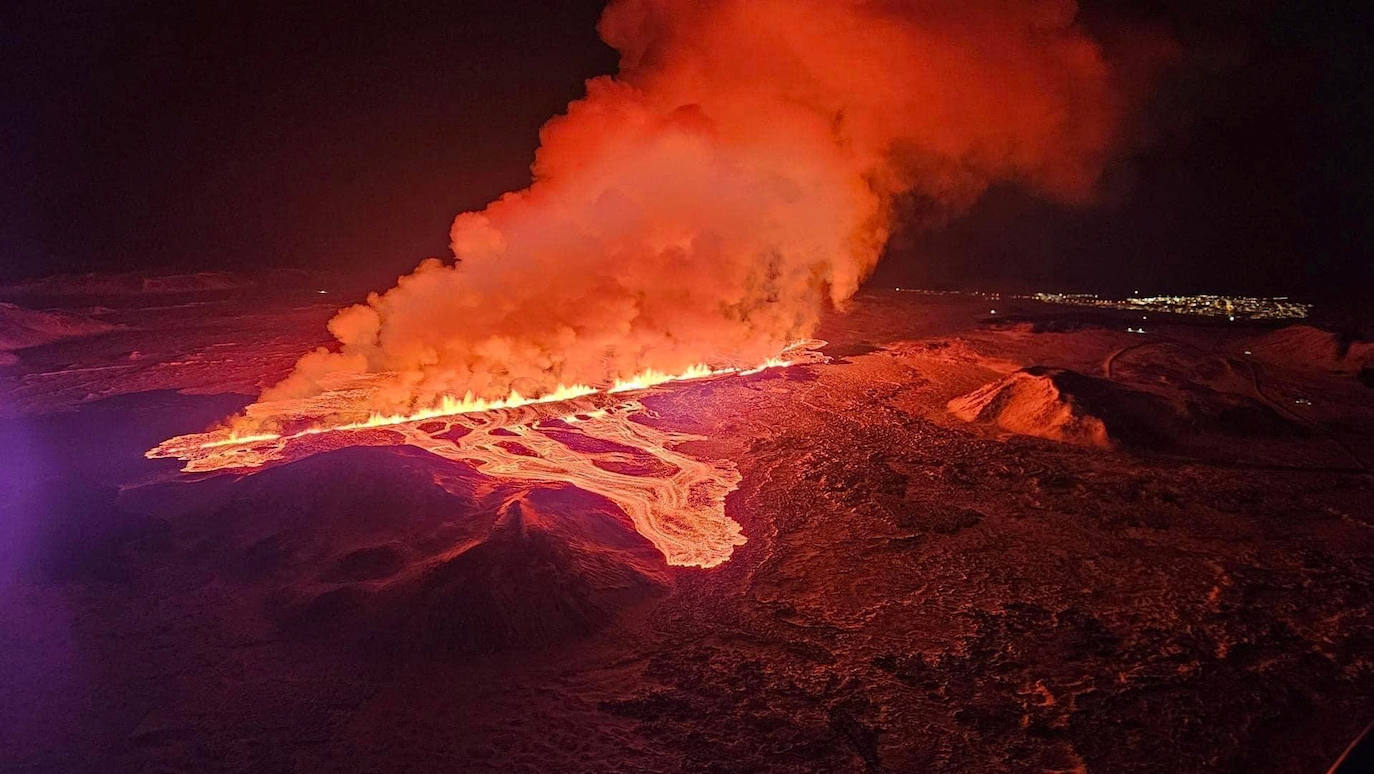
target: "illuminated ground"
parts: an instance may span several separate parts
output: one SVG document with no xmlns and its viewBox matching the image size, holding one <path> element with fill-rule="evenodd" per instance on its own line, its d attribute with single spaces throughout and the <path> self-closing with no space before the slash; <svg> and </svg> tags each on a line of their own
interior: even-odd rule
<svg viewBox="0 0 1374 774">
<path fill-rule="evenodd" d="M 641 432 L 581 451 L 605 470 L 661 482 L 677 457 L 740 478 L 724 507 L 746 541 L 712 569 L 670 566 L 630 513 L 568 483 L 529 483 L 425 451 L 392 435 L 279 463 L 251 476 L 182 476 L 175 460 L 144 460 L 143 452 L 170 436 L 197 431 L 241 406 L 313 344 L 334 305 L 304 292 L 252 310 L 221 298 L 144 301 L 94 315 L 120 329 L 22 350 L 1 375 L 5 568 L 22 572 L 0 602 L 0 770 L 516 770 L 1269 771 L 1322 770 L 1369 720 L 1374 568 L 1374 394 L 1356 378 L 1358 363 L 1325 350 L 1320 333 L 1175 318 L 1141 322 L 1129 314 L 1001 300 L 995 316 L 979 298 L 871 292 L 822 332 L 831 362 L 663 389 L 634 399 L 656 414 Z M 953 419 L 945 403 L 1034 364 L 1072 370 L 1107 410 L 1114 449 L 1056 443 Z M 493 436 L 565 471 L 567 447 L 531 448 L 520 428 Z M 668 444 L 664 432 L 705 438 Z"/>
</svg>

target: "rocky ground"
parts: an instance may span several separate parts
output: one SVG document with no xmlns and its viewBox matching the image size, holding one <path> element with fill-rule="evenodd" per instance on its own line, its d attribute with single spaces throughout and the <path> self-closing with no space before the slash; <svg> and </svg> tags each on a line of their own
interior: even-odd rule
<svg viewBox="0 0 1374 774">
<path fill-rule="evenodd" d="M 1139 335 L 1127 315 L 987 300 L 873 291 L 825 325 L 827 363 L 662 390 L 642 400 L 666 427 L 707 437 L 678 450 L 737 464 L 743 480 L 726 505 L 749 541 L 713 570 L 670 567 L 613 506 L 570 487 L 520 488 L 410 447 L 345 448 L 246 476 L 187 477 L 141 453 L 169 436 L 199 430 L 242 405 L 318 340 L 331 306 L 304 295 L 249 307 L 227 298 L 65 309 L 111 328 L 20 350 L 0 374 L 4 486 L 0 654 L 0 771 L 401 771 L 1323 771 L 1371 718 L 1374 578 L 1374 392 L 1360 380 L 1359 350 L 1318 331 L 1157 318 Z"/>
</svg>

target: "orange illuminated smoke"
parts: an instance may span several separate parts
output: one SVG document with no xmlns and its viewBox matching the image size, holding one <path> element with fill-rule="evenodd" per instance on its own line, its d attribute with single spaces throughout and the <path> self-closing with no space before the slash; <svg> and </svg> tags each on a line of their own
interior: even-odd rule
<svg viewBox="0 0 1374 774">
<path fill-rule="evenodd" d="M 875 266 L 892 228 L 896 202 L 914 199 L 937 215 L 957 214 L 1002 180 L 1069 202 L 1087 201 L 1121 134 L 1121 119 L 1141 89 L 1123 76 L 1150 72 L 1139 60 L 1117 65 L 1077 21 L 1073 0 L 611 0 L 598 26 L 603 39 L 621 53 L 618 73 L 588 80 L 585 94 L 542 128 L 530 186 L 456 217 L 450 230 L 452 259 L 427 258 L 392 288 L 339 312 L 328 324 L 337 344 L 303 355 L 290 375 L 219 431 L 169 440 L 151 454 L 180 457 L 191 471 L 260 465 L 302 448 L 366 442 L 375 433 L 398 434 L 430 451 L 469 460 L 496 475 L 571 482 L 615 499 L 673 562 L 707 566 L 722 561 L 739 538 L 718 504 L 733 484 L 733 468 L 701 466 L 671 452 L 674 437 L 643 430 L 610 404 L 634 390 L 722 373 L 702 363 L 764 364 L 792 341 L 812 336 L 826 307 L 843 308 Z M 638 444 L 676 472 L 671 492 L 654 476 L 623 476 L 530 436 L 532 459 L 519 461 L 474 429 L 472 441 L 442 444 L 415 428 L 422 419 L 469 424 L 468 418 L 527 413 L 582 400 L 609 412 L 579 424 L 582 432 Z M 1117 45 L 1117 50 L 1152 57 L 1166 47 Z"/>
<path fill-rule="evenodd" d="M 910 195 L 944 215 L 969 207 L 991 184 L 1008 179 L 1059 199 L 1090 199 L 1099 170 L 1109 160 L 1125 105 L 1122 74 L 1076 20 L 1073 0 L 890 0 L 613 0 L 600 21 L 599 32 L 621 55 L 619 73 L 588 80 L 585 94 L 542 128 L 530 186 L 456 217 L 450 231 L 453 259 L 429 258 L 390 288 L 338 313 L 328 326 L 338 345 L 303 355 L 290 376 L 263 393 L 263 402 L 309 398 L 357 380 L 379 380 L 352 409 L 399 417 L 470 391 L 476 401 L 500 402 L 511 395 L 551 395 L 563 385 L 650 384 L 706 363 L 760 363 L 792 341 L 812 336 L 826 306 L 844 307 L 880 257 L 891 229 L 895 203 Z M 277 430 L 245 416 L 235 426 L 245 435 Z"/>
</svg>

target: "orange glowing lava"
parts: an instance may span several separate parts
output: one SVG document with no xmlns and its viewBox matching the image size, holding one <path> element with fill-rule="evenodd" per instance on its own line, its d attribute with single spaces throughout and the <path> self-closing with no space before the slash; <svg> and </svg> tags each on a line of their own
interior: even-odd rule
<svg viewBox="0 0 1374 774">
<path fill-rule="evenodd" d="M 296 402 L 251 405 L 244 416 L 259 422 L 270 416 L 282 427 L 308 420 L 310 424 L 291 432 L 236 434 L 230 427 L 168 439 L 145 454 L 150 458 L 182 459 L 184 472 L 254 469 L 352 445 L 411 445 L 448 460 L 470 465 L 493 479 L 520 484 L 569 484 L 613 501 L 629 518 L 637 530 L 660 550 L 669 564 L 711 568 L 729 559 L 735 546 L 745 543 L 739 524 L 725 513 L 725 499 L 741 478 L 733 462 L 700 460 L 676 451 L 676 445 L 702 437 L 653 427 L 643 421 L 656 415 L 634 396 L 657 387 L 717 377 L 742 376 L 823 359 L 812 350 L 824 343 L 810 340 L 788 348 L 781 356 L 749 368 L 696 366 L 673 375 L 649 370 L 600 390 L 583 385 L 563 387 L 547 395 L 531 398 L 515 393 L 500 401 L 445 397 L 434 406 L 404 415 L 371 414 L 357 421 L 338 420 L 338 406 L 357 405 L 359 388 L 328 393 L 306 405 Z"/>
</svg>

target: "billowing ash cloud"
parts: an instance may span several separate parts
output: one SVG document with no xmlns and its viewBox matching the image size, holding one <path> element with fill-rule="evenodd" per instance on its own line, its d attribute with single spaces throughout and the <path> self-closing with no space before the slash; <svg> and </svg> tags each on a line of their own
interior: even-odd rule
<svg viewBox="0 0 1374 774">
<path fill-rule="evenodd" d="M 538 395 L 560 384 L 603 384 L 650 367 L 673 373 L 694 362 L 753 364 L 812 331 L 825 304 L 843 306 L 875 265 L 888 235 L 894 198 L 912 193 L 956 211 L 970 205 L 991 182 L 1013 178 L 1066 201 L 1086 199 L 1117 138 L 1124 92 L 1099 47 L 1075 22 L 1072 1 L 1014 2 L 1007 0 L 614 0 L 601 19 L 600 33 L 621 55 L 620 72 L 588 81 L 586 94 L 543 128 L 531 186 L 457 218 L 451 230 L 455 262 L 427 260 L 390 290 L 340 312 L 329 325 L 340 346 L 303 356 L 292 376 L 266 393 L 264 399 L 309 397 L 343 376 L 394 372 L 368 408 L 393 412 L 431 404 L 442 394 Z"/>
</svg>

